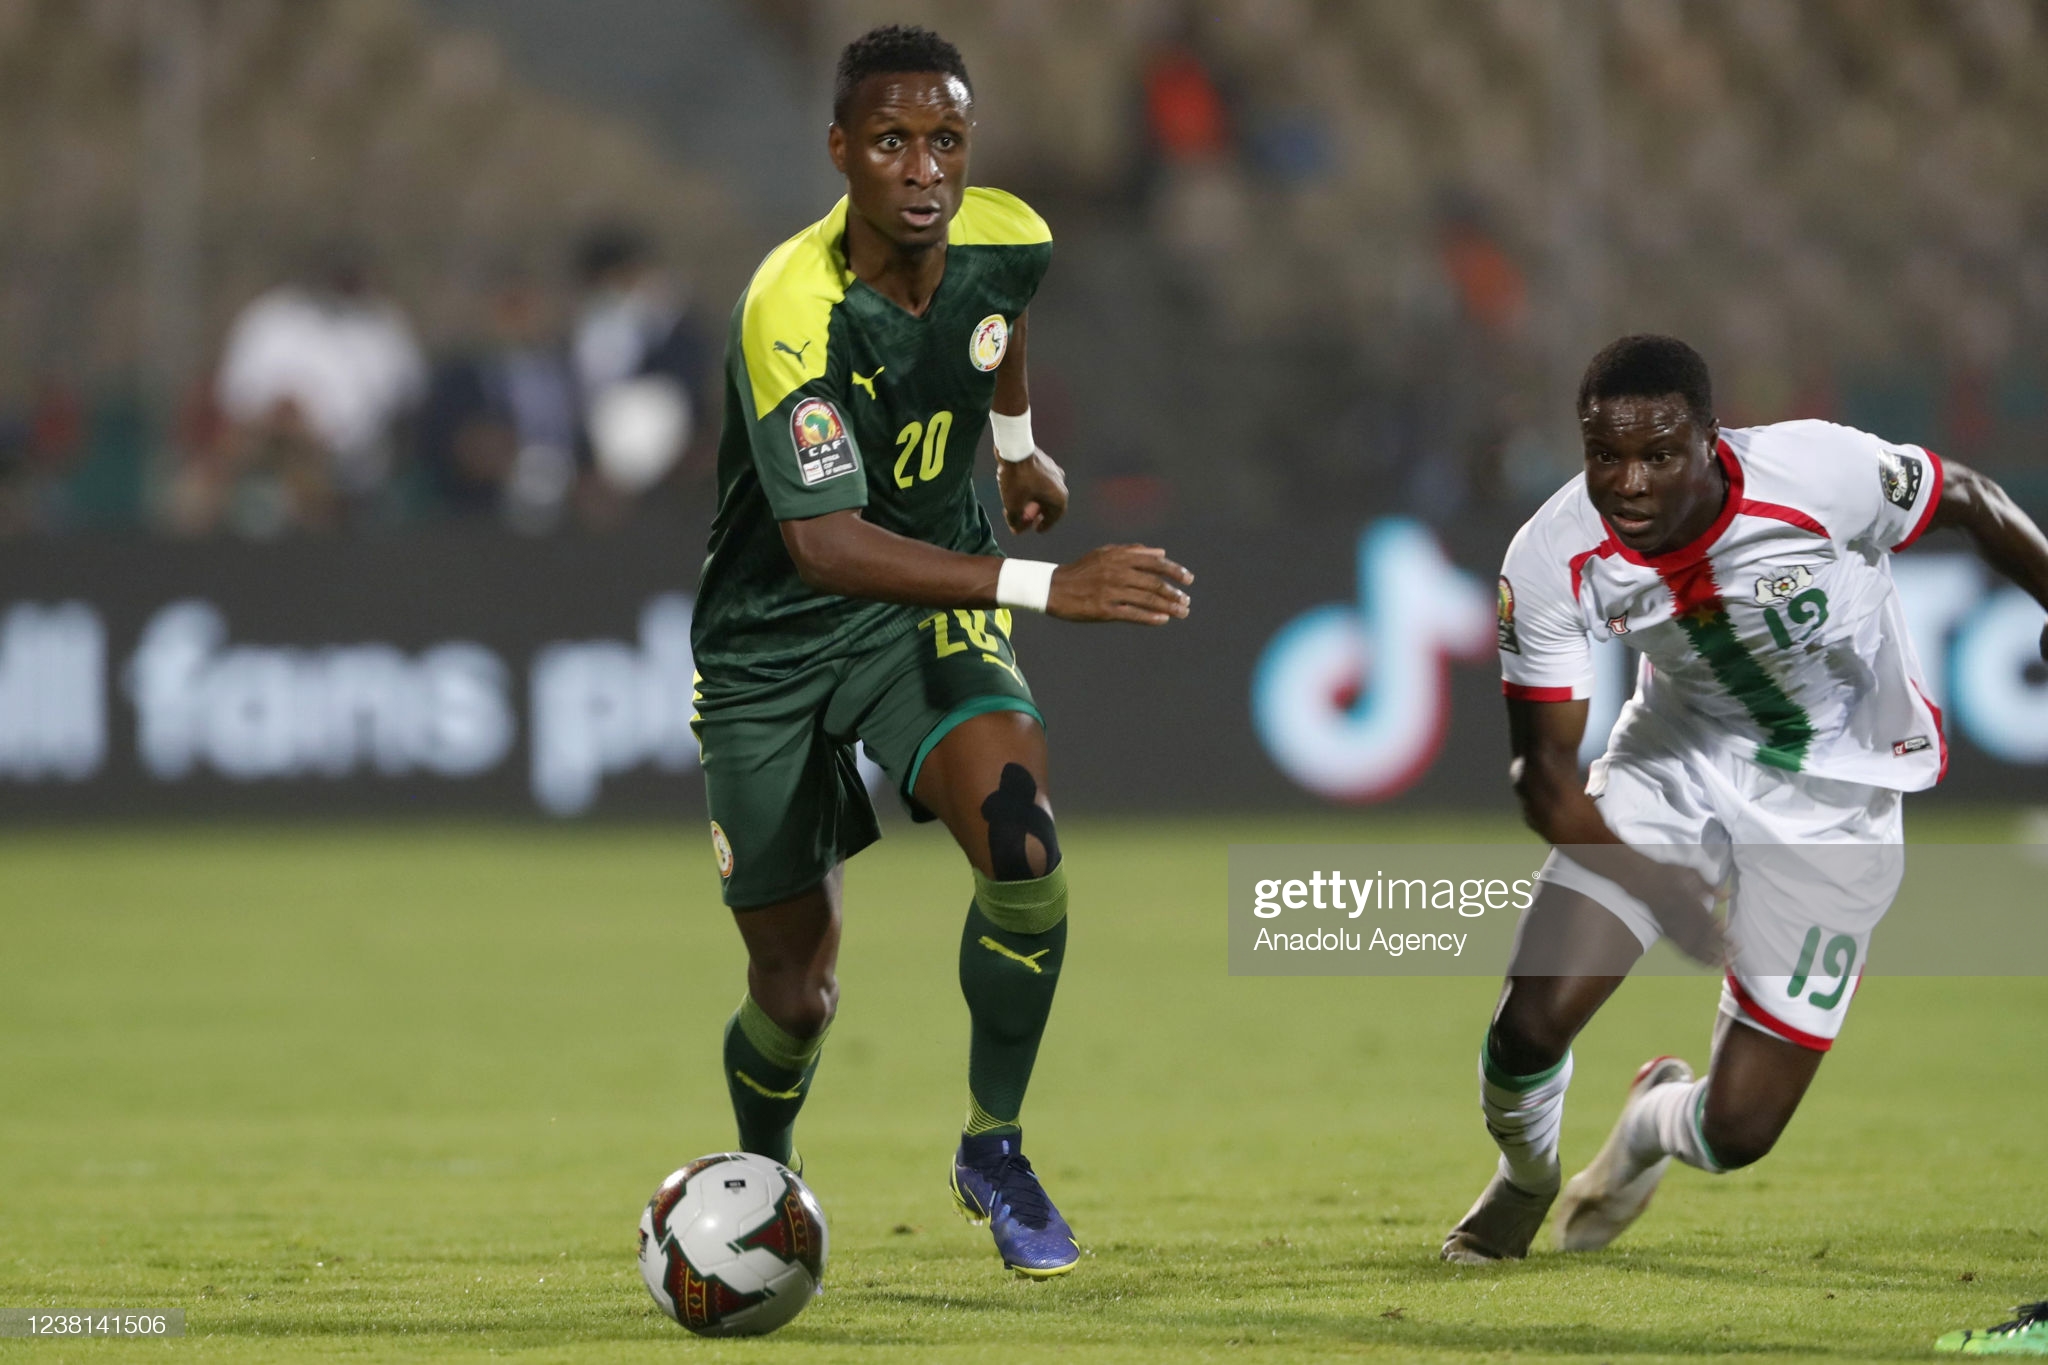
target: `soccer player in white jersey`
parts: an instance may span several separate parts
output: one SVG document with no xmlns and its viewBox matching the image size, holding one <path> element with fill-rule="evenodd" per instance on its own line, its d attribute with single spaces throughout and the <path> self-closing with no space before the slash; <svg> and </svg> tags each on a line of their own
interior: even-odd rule
<svg viewBox="0 0 2048 1365">
<path fill-rule="evenodd" d="M 2048 541 L 1993 481 L 1928 451 L 1817 420 L 1721 431 L 1713 417 L 1708 367 L 1692 348 L 1670 337 L 1626 336 L 1592 360 L 1577 396 L 1586 470 L 1551 498 L 1511 542 L 1499 585 L 1499 638 L 1513 754 L 1511 777 L 1528 823 L 1552 845 L 1481 1055 L 1482 1107 L 1502 1157 L 1491 1183 L 1442 1246 L 1444 1260 L 1473 1264 L 1524 1256 L 1560 1189 L 1558 1142 L 1574 1038 L 1661 934 L 1697 958 L 1727 966 L 1709 1069 L 1699 1078 L 1678 1058 L 1656 1058 L 1639 1071 L 1615 1129 L 1593 1163 L 1564 1186 L 1554 1236 L 1566 1251 L 1604 1247 L 1640 1214 L 1672 1158 L 1716 1174 L 1757 1162 L 1781 1135 L 1843 1023 L 1875 924 L 1890 904 L 1903 870 L 1901 796 L 1939 781 L 1947 752 L 1889 572 L 1888 558 L 1934 527 L 1966 531 L 1985 560 L 2048 606 Z M 1642 653 L 1639 688 L 1585 783 L 1576 762 L 1589 707 L 1592 638 L 1615 637 Z M 1721 885 L 1732 884 L 1727 940 L 1710 908 Z"/>
</svg>

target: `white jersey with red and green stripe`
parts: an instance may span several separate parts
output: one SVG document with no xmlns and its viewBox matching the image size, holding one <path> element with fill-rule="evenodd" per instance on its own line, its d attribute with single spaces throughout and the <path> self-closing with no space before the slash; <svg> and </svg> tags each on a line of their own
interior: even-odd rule
<svg viewBox="0 0 2048 1365">
<path fill-rule="evenodd" d="M 1946 749 L 1887 563 L 1926 529 L 1942 491 L 1943 465 L 1934 453 L 1827 422 L 1796 421 L 1724 432 L 1717 449 L 1728 483 L 1727 501 L 1715 523 L 1693 544 L 1667 554 L 1644 557 L 1621 544 L 1595 510 L 1581 475 L 1552 497 L 1513 539 L 1499 581 L 1499 640 L 1506 695 L 1536 701 L 1582 700 L 1592 692 L 1592 639 L 1616 637 L 1643 655 L 1636 703 L 1701 748 L 1727 748 L 1768 767 L 1903 791 L 1930 788 L 1946 770 Z"/>
</svg>

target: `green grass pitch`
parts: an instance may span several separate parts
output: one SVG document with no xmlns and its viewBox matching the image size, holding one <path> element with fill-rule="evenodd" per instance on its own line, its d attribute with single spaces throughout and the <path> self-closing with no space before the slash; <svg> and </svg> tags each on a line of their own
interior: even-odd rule
<svg viewBox="0 0 2048 1365">
<path fill-rule="evenodd" d="M 2048 989 L 2040 980 L 1871 980 L 1787 1140 L 1762 1166 L 1718 1180 L 1676 1169 L 1646 1219 L 1609 1253 L 1476 1270 L 1442 1267 L 1434 1253 L 1494 1162 L 1475 1102 L 1475 1054 L 1495 986 L 1486 980 L 1236 980 L 1224 976 L 1221 889 L 1229 840 L 1513 836 L 1505 824 L 1315 822 L 1074 823 L 1064 831 L 1075 895 L 1070 961 L 1026 1116 L 1030 1150 L 1090 1254 L 1065 1280 L 1036 1285 L 1003 1274 L 983 1233 L 952 1213 L 943 1176 L 963 1104 L 965 1015 L 953 974 L 968 877 L 941 837 L 902 827 L 851 866 L 841 1014 L 798 1140 L 832 1225 L 828 1293 L 767 1342 L 698 1342 L 655 1313 L 633 1263 L 634 1220 L 660 1177 L 689 1157 L 731 1144 L 716 1043 L 742 985 L 742 949 L 721 908 L 702 830 L 423 827 L 11 833 L 0 853 L 0 1307 L 184 1307 L 192 1335 L 174 1343 L 0 1341 L 0 1359 L 417 1360 L 1130 1361 L 1352 1359 L 1917 1359 L 1943 1328 L 1996 1322 L 2004 1306 L 2048 1293 L 2048 1201 L 2042 1177 Z M 1631 982 L 1581 1041 L 1564 1147 L 1570 1170 L 1601 1142 L 1636 1064 L 1663 1050 L 1702 1060 L 1716 993 L 1710 978 Z M 1976 838 L 2004 838 L 2010 823 L 1987 817 Z"/>
</svg>

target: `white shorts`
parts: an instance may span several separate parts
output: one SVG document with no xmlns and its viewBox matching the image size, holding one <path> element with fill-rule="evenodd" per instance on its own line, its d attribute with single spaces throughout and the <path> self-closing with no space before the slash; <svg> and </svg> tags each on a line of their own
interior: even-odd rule
<svg viewBox="0 0 2048 1365">
<path fill-rule="evenodd" d="M 1592 767 L 1588 787 L 1610 828 L 1625 842 L 1654 859 L 1692 865 L 1714 884 L 1731 886 L 1728 934 L 1737 948 L 1722 991 L 1721 1013 L 1804 1047 L 1826 1052 L 1838 1034 L 1861 976 L 1871 934 L 1897 894 L 1904 872 L 1902 793 L 1765 767 L 1744 756 L 1702 750 L 1683 742 L 1633 702 L 1612 746 Z M 1618 916 L 1648 950 L 1663 934 L 1648 908 L 1630 892 L 1553 851 L 1538 878 L 1581 893 Z"/>
</svg>

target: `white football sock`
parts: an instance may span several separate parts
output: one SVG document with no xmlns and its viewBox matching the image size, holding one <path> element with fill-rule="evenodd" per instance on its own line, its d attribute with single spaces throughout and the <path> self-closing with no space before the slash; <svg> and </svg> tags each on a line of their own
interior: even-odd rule
<svg viewBox="0 0 2048 1365">
<path fill-rule="evenodd" d="M 1666 1156 L 1674 1156 L 1690 1166 L 1713 1173 L 1723 1173 L 1706 1142 L 1700 1127 L 1710 1076 L 1703 1076 L 1692 1082 L 1673 1082 L 1653 1087 L 1628 1109 L 1625 1137 L 1631 1157 L 1643 1170 Z"/>
<path fill-rule="evenodd" d="M 1487 1047 L 1483 1047 L 1480 1062 L 1481 1100 L 1488 1128 L 1502 1154 L 1499 1171 L 1511 1183 L 1529 1193 L 1556 1191 L 1561 1181 L 1558 1150 L 1565 1096 L 1574 1068 L 1570 1053 L 1552 1070 L 1527 1077 L 1512 1077 L 1491 1065 Z"/>
</svg>

